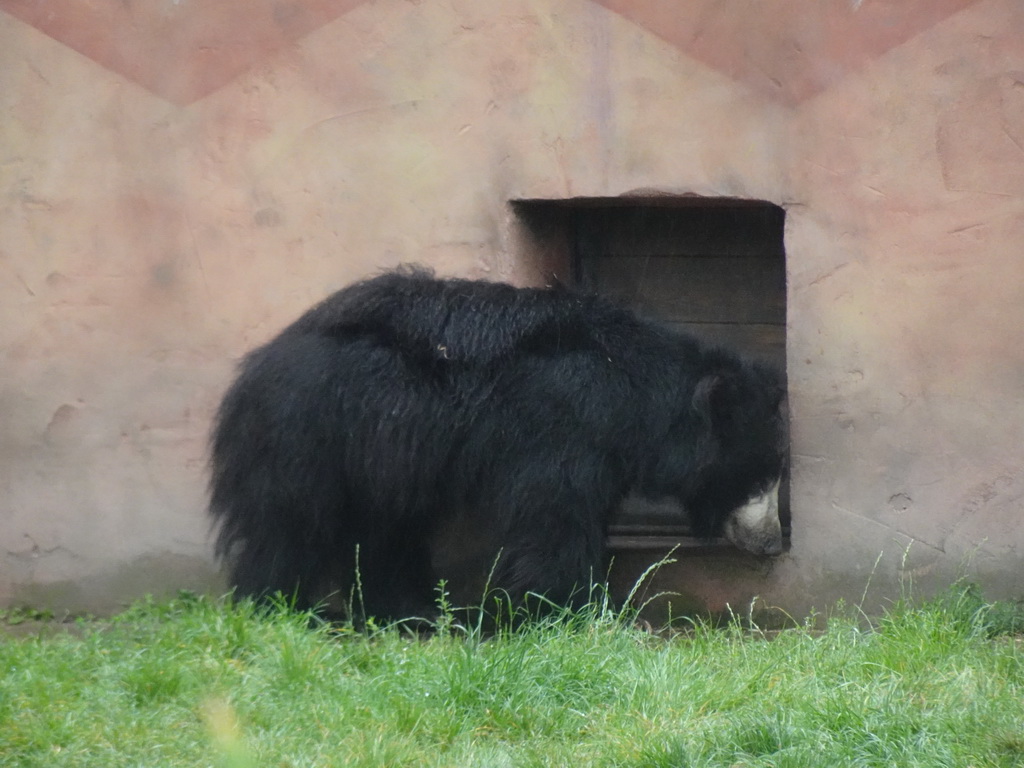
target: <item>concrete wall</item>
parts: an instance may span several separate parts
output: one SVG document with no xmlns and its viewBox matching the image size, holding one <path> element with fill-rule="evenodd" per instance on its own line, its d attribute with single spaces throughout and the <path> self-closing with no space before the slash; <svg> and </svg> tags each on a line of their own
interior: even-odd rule
<svg viewBox="0 0 1024 768">
<path fill-rule="evenodd" d="M 1016 0 L 864 0 L 660 3 L 655 0 L 235 0 L 218 3 L 0 0 L 0 600 L 104 612 L 146 591 L 219 587 L 204 515 L 205 433 L 235 359 L 326 293 L 386 265 L 416 260 L 448 273 L 535 283 L 544 273 L 506 205 L 509 200 L 663 192 L 758 198 L 786 206 L 789 283 L 788 363 L 793 424 L 793 552 L 771 563 L 730 556 L 680 562 L 658 578 L 689 585 L 695 603 L 714 609 L 761 599 L 799 614 L 843 596 L 877 610 L 912 576 L 923 592 L 945 585 L 965 562 L 995 597 L 1022 595 L 1024 461 L 1024 7 Z"/>
</svg>

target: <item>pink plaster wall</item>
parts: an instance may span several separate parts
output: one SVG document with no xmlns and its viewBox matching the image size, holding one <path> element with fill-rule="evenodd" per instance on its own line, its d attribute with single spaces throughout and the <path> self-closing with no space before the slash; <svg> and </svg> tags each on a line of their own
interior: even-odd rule
<svg viewBox="0 0 1024 768">
<path fill-rule="evenodd" d="M 1022 595 L 1024 438 L 1024 8 L 1016 0 L 695 2 L 668 14 L 657 0 L 255 0 L 40 3 L 0 1 L 0 600 L 105 611 L 145 591 L 219 587 L 204 515 L 204 443 L 209 417 L 238 357 L 329 291 L 385 266 L 415 260 L 447 273 L 535 282 L 543 275 L 510 216 L 508 199 L 622 195 L 636 190 L 748 197 L 775 201 L 787 207 L 790 405 L 793 417 L 793 550 L 775 562 L 691 560 L 663 572 L 665 583 L 686 580 L 708 608 L 748 603 L 754 595 L 797 613 L 868 592 L 868 609 L 896 595 L 908 576 L 925 590 L 941 587 L 964 565 L 997 595 Z"/>
</svg>

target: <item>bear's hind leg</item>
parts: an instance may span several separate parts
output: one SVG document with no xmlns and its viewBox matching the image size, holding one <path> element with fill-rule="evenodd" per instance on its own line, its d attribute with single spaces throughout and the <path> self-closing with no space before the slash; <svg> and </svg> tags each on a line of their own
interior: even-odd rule
<svg viewBox="0 0 1024 768">
<path fill-rule="evenodd" d="M 320 594 L 325 571 L 323 556 L 307 547 L 292 545 L 280 540 L 272 542 L 249 542 L 231 558 L 230 576 L 236 598 L 250 598 L 267 601 L 279 597 L 297 610 L 310 610 L 318 607 L 318 601 L 325 596 Z"/>
</svg>

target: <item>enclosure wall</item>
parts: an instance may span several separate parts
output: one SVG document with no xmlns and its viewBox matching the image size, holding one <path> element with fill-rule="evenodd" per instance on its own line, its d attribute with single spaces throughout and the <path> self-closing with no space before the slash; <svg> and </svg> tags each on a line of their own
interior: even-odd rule
<svg viewBox="0 0 1024 768">
<path fill-rule="evenodd" d="M 772 561 L 720 554 L 686 557 L 656 578 L 697 607 L 747 606 L 755 596 L 799 616 L 843 597 L 877 611 L 912 581 L 922 593 L 941 587 L 965 568 L 995 596 L 1021 596 L 1024 550 L 1024 343 L 1024 6 L 1017 0 L 786 0 L 667 3 L 651 0 L 234 0 L 218 3 L 0 0 L 0 602 L 106 612 L 145 592 L 224 588 L 212 559 L 205 512 L 206 436 L 213 410 L 240 357 L 329 291 L 401 261 L 428 264 L 442 273 L 539 283 L 565 266 L 531 240 L 508 201 L 687 194 L 766 200 L 786 208 L 787 331 L 793 530 L 791 552 Z"/>
</svg>

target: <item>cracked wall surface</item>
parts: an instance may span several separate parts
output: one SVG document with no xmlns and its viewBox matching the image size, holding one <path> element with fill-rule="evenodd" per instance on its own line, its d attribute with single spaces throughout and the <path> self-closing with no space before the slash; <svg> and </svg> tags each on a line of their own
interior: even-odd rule
<svg viewBox="0 0 1024 768">
<path fill-rule="evenodd" d="M 770 563 L 729 556 L 690 556 L 658 573 L 655 588 L 681 589 L 701 608 L 747 605 L 755 596 L 798 615 L 842 597 L 878 610 L 912 582 L 926 593 L 967 571 L 996 596 L 1022 596 L 1024 469 L 1024 6 L 1014 0 L 764 2 L 696 2 L 674 12 L 655 0 L 376 0 L 240 0 L 218 4 L 69 2 L 54 11 L 24 0 L 0 0 L 0 539 L 0 601 L 104 613 L 145 592 L 224 588 L 211 557 L 205 498 L 205 439 L 210 417 L 238 357 L 330 291 L 383 267 L 414 260 L 446 273 L 538 283 L 552 266 L 526 246 L 508 200 L 660 193 L 742 197 L 773 201 L 787 208 L 788 358 L 792 428 L 793 551 Z"/>
</svg>

